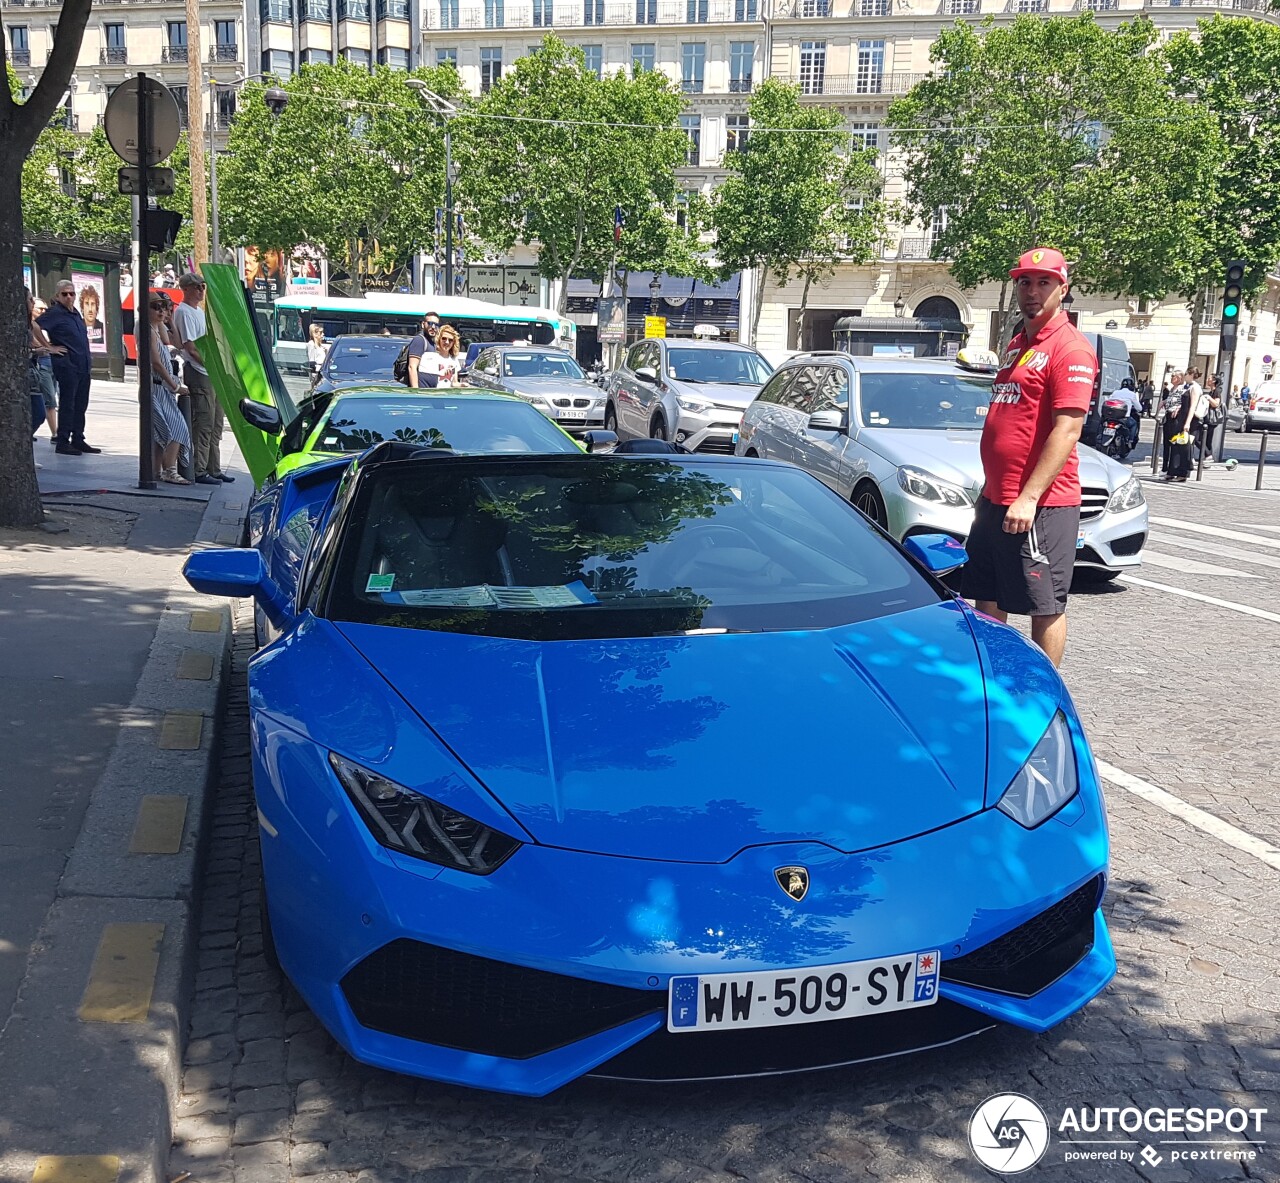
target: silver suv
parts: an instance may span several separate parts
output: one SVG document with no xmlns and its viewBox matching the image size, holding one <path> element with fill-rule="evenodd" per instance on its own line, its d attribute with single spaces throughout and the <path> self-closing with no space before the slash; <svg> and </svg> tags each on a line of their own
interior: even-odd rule
<svg viewBox="0 0 1280 1183">
<path fill-rule="evenodd" d="M 604 426 L 624 438 L 658 438 L 681 444 L 690 451 L 733 453 L 733 440 L 743 413 L 773 369 L 756 350 L 736 344 L 659 337 L 638 342 L 629 349 L 622 365 L 607 376 L 604 383 L 606 398 Z"/>
<path fill-rule="evenodd" d="M 821 479 L 899 541 L 912 534 L 941 532 L 966 539 L 983 479 L 978 442 L 991 395 L 992 376 L 947 360 L 856 357 L 839 352 L 797 355 L 780 367 L 747 410 L 734 448 L 739 455 L 791 461 Z M 1141 486 L 1126 467 L 1085 446 L 1078 446 L 1082 501 L 1076 565 L 1109 579 L 1139 564 L 1148 529 L 1148 512 Z"/>
</svg>

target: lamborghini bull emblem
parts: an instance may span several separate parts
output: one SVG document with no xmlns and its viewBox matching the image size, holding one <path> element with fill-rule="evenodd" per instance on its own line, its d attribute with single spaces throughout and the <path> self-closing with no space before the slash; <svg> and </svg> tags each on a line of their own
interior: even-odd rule
<svg viewBox="0 0 1280 1183">
<path fill-rule="evenodd" d="M 791 898 L 796 901 L 801 901 L 807 894 L 810 882 L 809 872 L 806 868 L 799 866 L 789 866 L 776 869 L 774 873 L 777 881 L 782 890 Z"/>
</svg>

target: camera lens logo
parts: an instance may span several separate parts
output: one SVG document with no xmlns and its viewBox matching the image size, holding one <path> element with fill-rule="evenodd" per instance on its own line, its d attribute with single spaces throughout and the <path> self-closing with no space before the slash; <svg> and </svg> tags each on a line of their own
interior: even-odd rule
<svg viewBox="0 0 1280 1183">
<path fill-rule="evenodd" d="M 1043 1109 L 1028 1097 L 1018 1094 L 1009 1093 L 992 1096 L 977 1107 L 970 1120 L 968 1134 L 971 1150 L 982 1165 L 1000 1173 L 1013 1174 L 1025 1171 L 1037 1164 L 1045 1154 L 1049 1140 L 1049 1122 Z"/>
</svg>

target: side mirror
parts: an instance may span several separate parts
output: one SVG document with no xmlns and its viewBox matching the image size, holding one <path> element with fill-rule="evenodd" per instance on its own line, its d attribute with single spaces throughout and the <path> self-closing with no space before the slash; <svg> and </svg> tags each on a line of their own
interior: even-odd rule
<svg viewBox="0 0 1280 1183">
<path fill-rule="evenodd" d="M 239 410 L 248 424 L 269 435 L 280 435 L 284 428 L 283 421 L 278 408 L 249 398 L 243 398 L 239 404 Z"/>
<path fill-rule="evenodd" d="M 641 367 L 635 371 L 636 378 L 644 382 L 652 384 L 657 382 L 658 378 L 657 372 L 651 367 Z"/>
<path fill-rule="evenodd" d="M 920 534 L 907 537 L 902 544 L 907 553 L 936 577 L 942 577 L 967 563 L 967 552 L 963 545 L 947 534 Z"/>
<path fill-rule="evenodd" d="M 845 432 L 848 428 L 847 412 L 837 407 L 833 407 L 815 412 L 809 418 L 807 428 L 812 431 L 828 431 Z"/>
<path fill-rule="evenodd" d="M 582 439 L 588 453 L 597 453 L 612 452 L 618 444 L 618 436 L 614 431 L 595 429 L 584 432 Z"/>
<path fill-rule="evenodd" d="M 197 551 L 189 556 L 183 567 L 183 575 L 192 588 L 205 594 L 235 598 L 252 596 L 273 623 L 280 628 L 289 616 L 283 593 L 267 573 L 265 563 L 259 551 L 249 548 L 226 548 Z"/>
</svg>

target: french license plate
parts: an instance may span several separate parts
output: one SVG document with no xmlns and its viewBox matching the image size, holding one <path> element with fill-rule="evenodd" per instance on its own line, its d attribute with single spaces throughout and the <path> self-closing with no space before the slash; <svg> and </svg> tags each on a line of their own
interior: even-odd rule
<svg viewBox="0 0 1280 1183">
<path fill-rule="evenodd" d="M 733 974 L 672 977 L 669 988 L 668 1030 L 674 1033 L 766 1027 L 851 1018 L 932 1005 L 938 996 L 939 951 L 935 950 L 865 961 L 800 969 Z"/>
<path fill-rule="evenodd" d="M 570 409 L 559 411 L 558 418 L 562 420 L 581 421 L 585 421 L 587 414 L 585 410 L 575 410 Z"/>
<path fill-rule="evenodd" d="M 1083 531 L 1079 531 L 1077 539 L 1076 546 L 1076 550 L 1083 549 L 1085 542 Z"/>
</svg>

